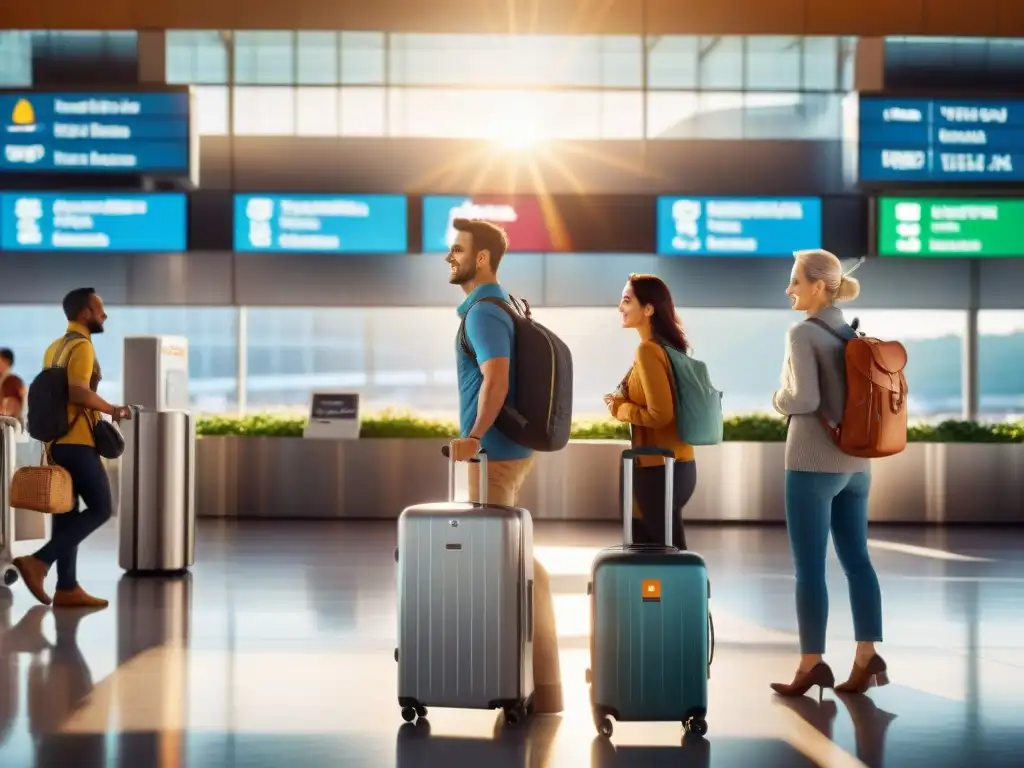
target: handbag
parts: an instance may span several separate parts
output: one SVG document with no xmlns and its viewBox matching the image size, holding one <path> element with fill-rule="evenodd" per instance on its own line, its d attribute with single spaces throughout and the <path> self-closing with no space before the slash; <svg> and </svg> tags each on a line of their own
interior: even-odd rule
<svg viewBox="0 0 1024 768">
<path fill-rule="evenodd" d="M 16 470 L 10 483 L 10 507 L 17 509 L 24 509 L 47 514 L 63 514 L 72 510 L 75 501 L 71 475 L 66 469 L 53 463 L 48 444 L 44 447 L 41 465 L 22 467 Z"/>
<path fill-rule="evenodd" d="M 122 456 L 125 449 L 125 440 L 123 434 L 116 423 L 107 421 L 100 418 L 92 428 L 95 447 L 100 456 L 106 459 L 116 459 Z"/>
</svg>

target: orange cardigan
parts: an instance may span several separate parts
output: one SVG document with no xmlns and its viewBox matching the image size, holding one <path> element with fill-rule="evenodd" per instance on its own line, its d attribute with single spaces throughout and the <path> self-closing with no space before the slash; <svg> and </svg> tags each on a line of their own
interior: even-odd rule
<svg viewBox="0 0 1024 768">
<path fill-rule="evenodd" d="M 618 420 L 632 425 L 632 447 L 657 447 L 673 450 L 677 461 L 692 461 L 694 457 L 693 447 L 679 440 L 676 425 L 674 387 L 669 361 L 663 348 L 655 340 L 645 340 L 637 347 L 633 366 L 627 377 L 626 400 L 619 405 L 614 415 Z M 635 461 L 638 466 L 663 466 L 663 458 L 641 456 Z"/>
</svg>

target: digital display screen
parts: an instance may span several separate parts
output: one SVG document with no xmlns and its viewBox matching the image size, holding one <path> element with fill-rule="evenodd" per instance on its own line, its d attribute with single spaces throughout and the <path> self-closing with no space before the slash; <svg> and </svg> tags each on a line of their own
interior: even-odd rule
<svg viewBox="0 0 1024 768">
<path fill-rule="evenodd" d="M 1024 180 L 1024 100 L 893 98 L 861 96 L 858 101 L 857 136 L 859 180 L 863 181 L 922 182 L 1019 182 Z"/>
<path fill-rule="evenodd" d="M 64 93 L 0 91 L 0 121 L 3 150 L 0 156 L 0 171 L 31 173 L 152 173 L 188 175 L 190 166 L 190 97 L 188 92 L 142 93 Z"/>
<path fill-rule="evenodd" d="M 659 255 L 674 256 L 791 256 L 794 251 L 822 247 L 822 206 L 819 198 L 699 198 L 659 197 L 657 203 L 657 250 Z"/>
<path fill-rule="evenodd" d="M 2 193 L 0 197 L 0 248 L 9 251 L 37 251 L 182 252 L 187 250 L 187 204 L 185 195 L 176 193 L 149 194 L 43 193 Z"/>
<path fill-rule="evenodd" d="M 564 225 L 553 204 L 546 209 L 539 198 L 527 196 L 474 195 L 470 196 L 424 196 L 422 224 L 424 253 L 446 253 L 457 235 L 452 223 L 459 218 L 485 220 L 502 227 L 509 237 L 508 252 L 566 252 L 570 248 Z"/>
<path fill-rule="evenodd" d="M 283 252 L 368 254 L 375 253 L 405 253 L 407 249 L 407 198 L 400 195 L 323 195 L 319 194 L 267 195 L 245 194 L 234 197 L 234 249 L 239 252 Z"/>
<path fill-rule="evenodd" d="M 878 201 L 878 252 L 880 256 L 955 258 L 1024 256 L 1024 199 L 970 199 L 881 197 Z"/>
</svg>

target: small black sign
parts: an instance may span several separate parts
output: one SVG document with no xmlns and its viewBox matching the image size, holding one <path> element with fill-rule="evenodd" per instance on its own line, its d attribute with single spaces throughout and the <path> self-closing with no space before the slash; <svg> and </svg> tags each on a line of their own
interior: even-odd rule
<svg viewBox="0 0 1024 768">
<path fill-rule="evenodd" d="M 313 395 L 311 419 L 319 421 L 353 420 L 357 418 L 359 407 L 359 395 L 355 393 L 338 394 L 318 393 Z"/>
</svg>

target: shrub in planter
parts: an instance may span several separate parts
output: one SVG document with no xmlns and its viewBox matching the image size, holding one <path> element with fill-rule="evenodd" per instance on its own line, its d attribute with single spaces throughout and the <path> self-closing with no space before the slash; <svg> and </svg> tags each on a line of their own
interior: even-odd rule
<svg viewBox="0 0 1024 768">
<path fill-rule="evenodd" d="M 985 424 L 967 421 L 948 421 L 935 425 L 912 425 L 908 430 L 908 442 L 951 443 L 1024 443 L 1024 422 L 1001 424 Z M 199 418 L 197 424 L 197 434 L 201 436 L 300 437 L 306 421 L 305 417 L 255 414 L 246 417 L 216 416 Z M 455 423 L 444 420 L 423 418 L 406 412 L 385 412 L 362 419 L 360 437 L 381 439 L 446 438 L 455 436 L 458 430 Z M 734 442 L 784 442 L 786 438 L 786 422 L 782 419 L 767 415 L 731 416 L 724 423 L 724 440 Z M 573 423 L 572 438 L 578 440 L 627 440 L 630 432 L 625 424 L 608 420 L 581 421 Z"/>
</svg>

